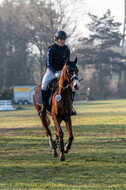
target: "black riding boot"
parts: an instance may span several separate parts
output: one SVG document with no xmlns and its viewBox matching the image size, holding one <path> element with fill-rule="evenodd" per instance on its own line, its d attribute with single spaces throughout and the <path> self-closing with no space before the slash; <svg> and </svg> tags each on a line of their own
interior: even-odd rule
<svg viewBox="0 0 126 190">
<path fill-rule="evenodd" d="M 77 115 L 77 113 L 73 107 L 72 105 L 72 109 L 71 116 L 76 115 Z M 73 91 L 71 92 L 72 96 L 71 94 L 72 102 L 73 103 L 75 95 L 75 91 Z M 71 88 L 71 90 L 72 90 L 72 89 Z"/>
<path fill-rule="evenodd" d="M 42 109 L 39 111 L 39 115 L 46 116 L 46 112 L 48 101 L 48 95 L 47 91 L 43 90 L 41 90 L 41 94 L 43 105 Z"/>
</svg>

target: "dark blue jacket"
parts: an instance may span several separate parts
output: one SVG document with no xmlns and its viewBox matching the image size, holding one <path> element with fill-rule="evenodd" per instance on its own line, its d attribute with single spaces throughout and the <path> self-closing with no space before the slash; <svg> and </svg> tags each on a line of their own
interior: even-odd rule
<svg viewBox="0 0 126 190">
<path fill-rule="evenodd" d="M 68 46 L 65 45 L 62 47 L 57 44 L 53 44 L 55 45 L 50 46 L 48 50 L 47 55 L 46 62 L 47 68 L 49 68 L 54 72 L 52 73 L 56 73 L 56 71 L 58 71 L 62 70 L 63 67 L 67 59 L 70 59 L 70 48 L 69 50 Z"/>
</svg>

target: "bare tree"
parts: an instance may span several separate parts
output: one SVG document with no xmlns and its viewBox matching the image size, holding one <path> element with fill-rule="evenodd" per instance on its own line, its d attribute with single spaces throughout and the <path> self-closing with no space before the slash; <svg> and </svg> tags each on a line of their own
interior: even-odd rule
<svg viewBox="0 0 126 190">
<path fill-rule="evenodd" d="M 79 4 L 77 7 L 77 2 L 69 1 L 62 1 L 58 0 L 52 1 L 54 0 L 49 0 L 48 2 L 45 0 L 39 0 L 37 1 L 31 1 L 29 4 L 28 9 L 25 10 L 25 15 L 28 22 L 28 26 L 30 29 L 32 37 L 32 45 L 36 46 L 38 50 L 39 55 L 38 58 L 40 65 L 40 75 L 42 76 L 43 74 L 45 63 L 47 49 L 50 44 L 54 43 L 53 38 L 54 40 L 54 34 L 55 34 L 57 30 L 65 30 L 68 34 L 69 37 L 73 36 L 78 26 L 79 22 L 80 22 L 76 16 L 77 13 L 79 9 Z M 80 1 L 82 0 L 78 1 L 78 2 L 82 2 Z"/>
<path fill-rule="evenodd" d="M 5 86 L 17 85 L 41 82 L 42 75 L 44 74 L 45 69 L 46 53 L 48 48 L 54 41 L 54 36 L 57 30 L 65 30 L 68 34 L 69 37 L 72 37 L 74 33 L 76 35 L 77 28 L 80 21 L 76 16 L 77 12 L 79 11 L 79 7 L 77 7 L 77 2 L 81 2 L 81 0 L 75 1 L 69 0 L 71 1 L 65 0 L 62 1 L 58 0 L 11 0 L 5 0 L 3 4 L 0 7 L 0 69 L 0 87 Z"/>
</svg>

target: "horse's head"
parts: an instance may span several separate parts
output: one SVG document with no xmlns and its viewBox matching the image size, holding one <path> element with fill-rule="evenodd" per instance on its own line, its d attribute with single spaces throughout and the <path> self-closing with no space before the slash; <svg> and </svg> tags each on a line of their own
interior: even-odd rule
<svg viewBox="0 0 126 190">
<path fill-rule="evenodd" d="M 79 71 L 76 65 L 77 63 L 77 58 L 73 61 L 69 61 L 68 59 L 65 65 L 65 73 L 67 77 L 68 83 L 71 84 L 72 84 L 74 90 L 78 90 L 80 86 L 80 83 L 78 77 L 78 71 Z"/>
</svg>

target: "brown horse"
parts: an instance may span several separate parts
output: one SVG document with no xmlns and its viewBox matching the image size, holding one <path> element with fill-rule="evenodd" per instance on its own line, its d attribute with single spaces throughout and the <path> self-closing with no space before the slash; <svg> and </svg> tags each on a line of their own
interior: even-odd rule
<svg viewBox="0 0 126 190">
<path fill-rule="evenodd" d="M 68 152 L 71 147 L 73 139 L 72 127 L 71 118 L 72 107 L 71 88 L 75 89 L 73 90 L 78 90 L 80 86 L 79 80 L 78 77 L 78 69 L 76 65 L 77 61 L 77 58 L 72 62 L 68 60 L 67 62 L 64 66 L 62 70 L 61 75 L 54 93 L 53 92 L 52 101 L 51 111 L 46 110 L 48 111 L 47 112 L 46 116 L 39 116 L 44 127 L 46 131 L 47 136 L 49 139 L 50 146 L 51 146 L 54 157 L 58 156 L 57 155 L 56 147 L 54 142 L 52 138 L 51 132 L 49 128 L 50 120 L 49 121 L 49 116 L 51 115 L 56 129 L 59 141 L 60 147 L 60 160 L 63 161 L 65 160 L 65 156 L 64 153 L 68 153 Z M 63 120 L 66 124 L 67 129 L 68 133 L 68 142 L 64 148 L 64 141 L 63 139 L 64 135 L 60 124 Z M 34 103 L 38 113 L 41 108 L 37 103 L 37 96 L 38 92 L 41 87 L 41 85 L 39 85 L 36 90 L 35 93 Z"/>
</svg>

